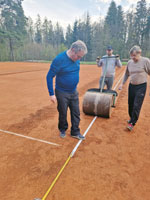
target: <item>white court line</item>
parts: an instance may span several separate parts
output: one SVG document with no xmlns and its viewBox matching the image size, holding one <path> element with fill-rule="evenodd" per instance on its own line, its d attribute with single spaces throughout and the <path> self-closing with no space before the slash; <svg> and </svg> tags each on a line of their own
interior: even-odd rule
<svg viewBox="0 0 150 200">
<path fill-rule="evenodd" d="M 39 139 L 27 136 L 20 134 L 19 134 L 12 132 L 0 129 L 0 133 L 1 132 L 13 135 L 25 138 L 27 139 L 36 141 L 48 144 L 56 146 L 61 146 L 58 144 L 54 143 Z"/>
<path fill-rule="evenodd" d="M 86 130 L 83 135 L 85 137 L 89 130 L 92 126 L 97 118 L 97 116 L 95 116 L 90 124 Z M 79 140 L 78 142 L 71 153 L 70 156 L 73 157 L 76 151 L 83 140 Z"/>
</svg>

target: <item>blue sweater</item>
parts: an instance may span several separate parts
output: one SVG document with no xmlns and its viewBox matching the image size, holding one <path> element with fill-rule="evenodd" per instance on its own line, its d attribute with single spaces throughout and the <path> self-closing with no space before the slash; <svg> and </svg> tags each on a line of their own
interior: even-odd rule
<svg viewBox="0 0 150 200">
<path fill-rule="evenodd" d="M 55 88 L 61 92 L 72 93 L 76 90 L 77 85 L 79 81 L 79 75 L 80 65 L 80 61 L 78 60 L 75 62 L 70 59 L 65 50 L 65 52 L 59 54 L 53 61 L 50 67 L 50 69 L 47 75 L 47 84 L 50 96 L 54 95 L 53 84 L 53 78 L 56 76 Z"/>
</svg>

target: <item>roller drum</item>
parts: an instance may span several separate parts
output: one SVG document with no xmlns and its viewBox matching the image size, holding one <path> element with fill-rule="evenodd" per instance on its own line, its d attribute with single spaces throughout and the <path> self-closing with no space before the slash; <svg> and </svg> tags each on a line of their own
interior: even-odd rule
<svg viewBox="0 0 150 200">
<path fill-rule="evenodd" d="M 83 101 L 83 111 L 85 114 L 99 116 L 103 117 L 108 118 L 111 116 L 111 108 L 113 100 L 113 95 L 108 93 L 104 93 L 96 92 L 87 91 L 84 96 Z"/>
</svg>

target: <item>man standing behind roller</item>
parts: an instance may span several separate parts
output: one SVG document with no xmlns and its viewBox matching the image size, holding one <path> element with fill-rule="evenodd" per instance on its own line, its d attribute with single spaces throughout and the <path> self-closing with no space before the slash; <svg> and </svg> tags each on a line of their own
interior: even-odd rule
<svg viewBox="0 0 150 200">
<path fill-rule="evenodd" d="M 76 138 L 79 139 L 84 139 L 84 136 L 81 135 L 79 127 L 80 117 L 79 104 L 78 93 L 76 89 L 79 81 L 80 60 L 87 52 L 87 48 L 84 42 L 78 40 L 71 45 L 70 49 L 64 52 L 59 54 L 53 61 L 51 65 L 50 69 L 47 75 L 47 84 L 50 96 L 51 102 L 55 103 L 57 98 L 57 107 L 59 114 L 59 120 L 58 127 L 60 131 L 60 137 L 64 138 L 66 135 L 66 131 L 68 127 L 67 117 L 67 113 L 68 107 L 70 108 L 71 116 L 71 121 L 72 125 L 71 130 L 71 136 Z M 56 76 L 55 94 L 54 95 L 53 86 L 53 78 Z"/>
<path fill-rule="evenodd" d="M 124 85 L 130 75 L 130 82 L 128 90 L 128 110 L 130 118 L 127 128 L 131 131 L 135 125 L 139 117 L 140 111 L 142 106 L 146 91 L 147 85 L 147 75 L 150 75 L 150 61 L 148 58 L 140 56 L 142 51 L 141 48 L 138 46 L 133 46 L 130 51 L 130 54 L 131 60 L 129 60 L 123 80 L 122 84 L 120 85 L 119 89 L 122 89 L 123 84 Z"/>
<path fill-rule="evenodd" d="M 106 51 L 107 55 L 103 56 L 100 60 L 97 60 L 97 63 L 98 67 L 102 67 L 102 74 L 100 78 L 99 84 L 99 88 L 101 89 L 104 75 L 105 75 L 105 78 L 103 87 L 105 87 L 106 84 L 108 90 L 111 90 L 113 85 L 115 73 L 115 69 L 116 65 L 118 67 L 122 67 L 122 64 L 119 58 L 119 56 L 117 57 L 116 58 L 114 54 L 113 56 L 113 50 L 111 46 L 108 46 Z M 107 68 L 106 75 L 104 74 L 106 69 L 106 62 L 107 62 Z M 111 57 L 113 58 L 108 58 L 107 61 L 106 60 L 106 57 Z"/>
</svg>

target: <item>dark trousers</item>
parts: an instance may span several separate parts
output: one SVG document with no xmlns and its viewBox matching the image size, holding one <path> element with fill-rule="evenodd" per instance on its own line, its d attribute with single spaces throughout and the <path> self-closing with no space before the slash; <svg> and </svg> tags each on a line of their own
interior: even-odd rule
<svg viewBox="0 0 150 200">
<path fill-rule="evenodd" d="M 140 112 L 143 102 L 144 98 L 146 93 L 147 83 L 142 83 L 144 84 L 135 85 L 129 84 L 128 93 L 128 110 L 130 118 L 132 124 L 135 125 L 139 117 Z"/>
<path fill-rule="evenodd" d="M 58 127 L 60 131 L 66 131 L 68 127 L 67 116 L 67 111 L 69 106 L 71 117 L 71 122 L 72 124 L 71 129 L 71 133 L 72 135 L 76 135 L 80 133 L 79 125 L 80 121 L 80 117 L 79 104 L 78 92 L 76 90 L 75 92 L 70 94 L 70 93 L 61 92 L 57 90 L 55 90 L 55 92 L 57 100 L 57 109 L 59 113 L 59 118 Z"/>
</svg>

